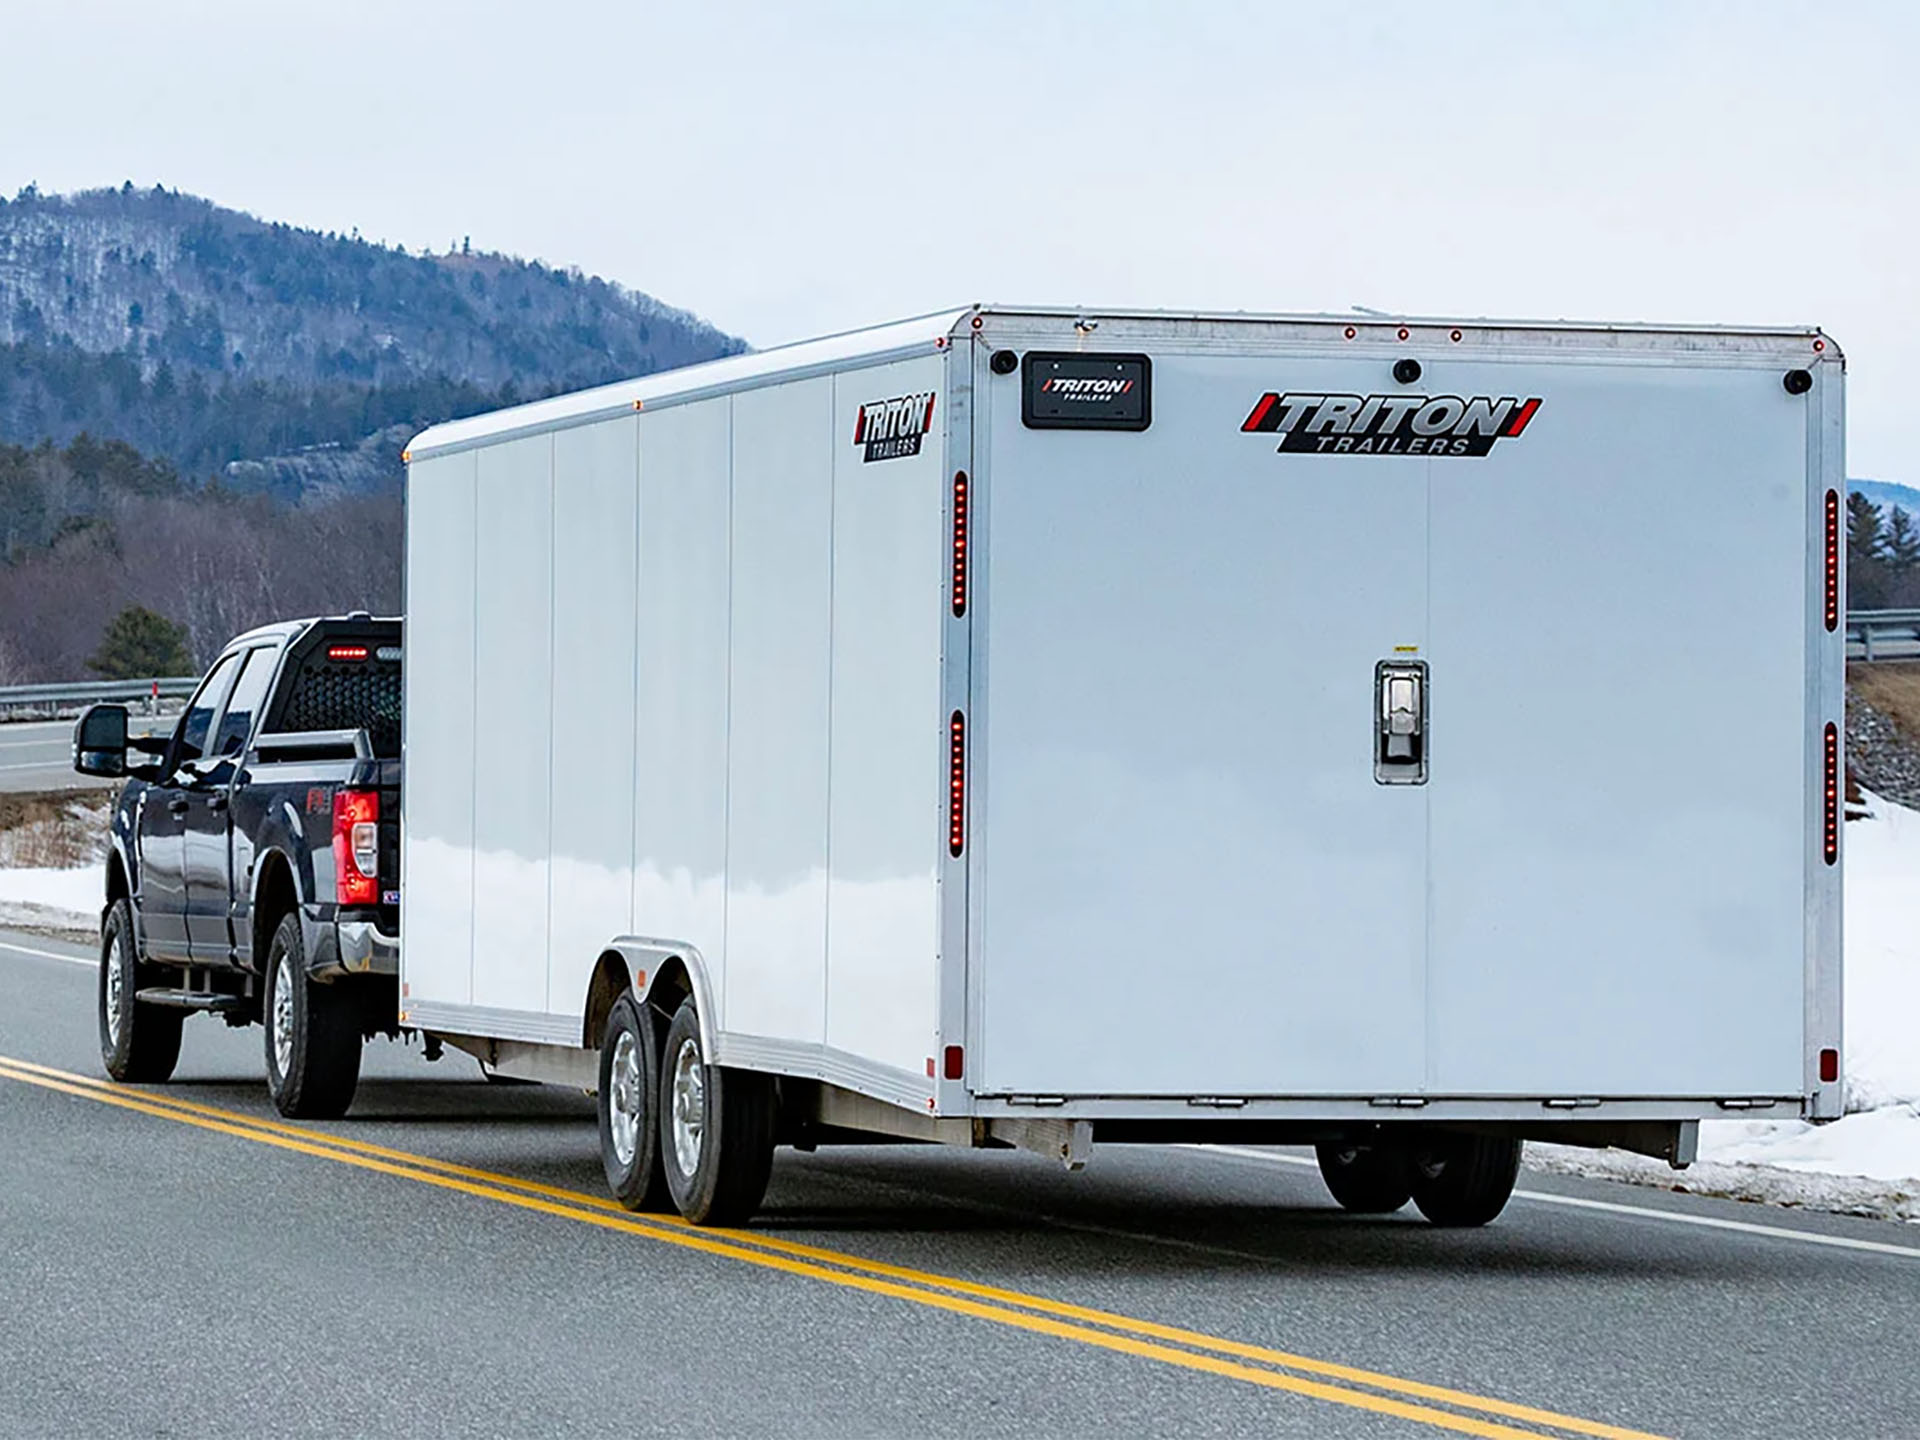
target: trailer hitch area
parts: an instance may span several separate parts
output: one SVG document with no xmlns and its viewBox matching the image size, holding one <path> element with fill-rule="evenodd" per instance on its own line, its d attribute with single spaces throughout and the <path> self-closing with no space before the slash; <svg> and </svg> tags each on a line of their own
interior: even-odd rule
<svg viewBox="0 0 1920 1440">
<path fill-rule="evenodd" d="M 989 1135 L 995 1140 L 1061 1162 L 1067 1171 L 1078 1171 L 1086 1165 L 1092 1151 L 1092 1125 L 1090 1121 L 1016 1117 L 1012 1118 L 996 1117 L 989 1122 Z"/>
</svg>

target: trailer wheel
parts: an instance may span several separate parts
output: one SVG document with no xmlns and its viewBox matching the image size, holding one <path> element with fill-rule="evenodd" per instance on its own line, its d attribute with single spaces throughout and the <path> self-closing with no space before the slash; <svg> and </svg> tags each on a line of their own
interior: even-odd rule
<svg viewBox="0 0 1920 1440">
<path fill-rule="evenodd" d="M 677 1210 L 695 1224 L 722 1225 L 741 1223 L 751 1216 L 763 1199 L 770 1177 L 775 1125 L 774 1093 L 769 1077 L 753 1072 L 710 1065 L 703 1053 L 696 1007 L 691 997 L 682 1004 L 670 1025 L 663 1051 L 660 1094 L 660 1151 L 668 1187 Z"/>
<path fill-rule="evenodd" d="M 1316 1154 L 1324 1183 L 1335 1200 L 1347 1211 L 1358 1214 L 1383 1214 L 1400 1210 L 1413 1194 L 1409 1158 L 1402 1148 L 1380 1145 L 1342 1144 L 1318 1144 Z"/>
<path fill-rule="evenodd" d="M 290 912 L 281 918 L 268 951 L 264 1049 L 269 1091 L 278 1112 L 289 1118 L 337 1118 L 347 1112 L 357 1087 L 361 1062 L 362 1042 L 353 995 L 340 986 L 319 984 L 307 976 L 303 937 L 297 913 Z"/>
<path fill-rule="evenodd" d="M 660 1158 L 659 1096 L 661 1072 L 653 1025 L 630 990 L 617 999 L 609 1014 L 599 1061 L 598 1107 L 600 1150 L 610 1190 L 626 1208 L 639 1211 L 667 1210 L 671 1200 Z"/>
<path fill-rule="evenodd" d="M 1470 1135 L 1449 1135 L 1429 1140 L 1416 1150 L 1411 1168 L 1412 1199 L 1423 1215 L 1434 1225 L 1445 1227 L 1475 1227 L 1487 1224 L 1500 1214 L 1514 1191 L 1523 1143 L 1513 1138 Z"/>
<path fill-rule="evenodd" d="M 130 903 L 124 898 L 114 901 L 104 922 L 97 998 L 100 1045 L 104 1069 L 113 1080 L 125 1083 L 162 1083 L 169 1079 L 178 1061 L 185 1011 L 136 1002 L 135 996 L 146 967 L 140 963 Z"/>
</svg>

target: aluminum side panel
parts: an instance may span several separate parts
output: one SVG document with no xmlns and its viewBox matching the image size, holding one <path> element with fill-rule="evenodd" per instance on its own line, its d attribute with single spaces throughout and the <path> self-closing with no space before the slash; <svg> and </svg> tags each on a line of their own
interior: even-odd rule
<svg viewBox="0 0 1920 1440">
<path fill-rule="evenodd" d="M 833 608 L 827 1044 L 918 1077 L 936 1042 L 939 927 L 937 872 L 944 843 L 944 719 L 941 702 L 941 628 L 946 605 L 944 416 L 938 412 L 920 454 L 870 463 L 853 439 L 860 405 L 903 395 L 942 391 L 946 365 L 933 357 L 838 377 L 834 439 Z"/>
<path fill-rule="evenodd" d="M 635 788 L 636 658 L 639 493 L 637 415 L 554 434 L 553 553 L 553 658 L 550 973 L 546 1009 L 556 1014 L 581 1014 L 596 961 L 611 938 L 629 932 L 633 878 Z"/>
<path fill-rule="evenodd" d="M 1138 434 L 1023 429 L 1018 375 L 997 378 L 975 396 L 991 449 L 985 482 L 982 616 L 976 617 L 974 763 L 985 768 L 972 857 L 982 919 L 976 943 L 982 993 L 972 1072 L 985 1092 L 1214 1095 L 1412 1092 L 1424 1073 L 1425 789 L 1375 784 L 1371 761 L 1374 664 L 1425 640 L 1425 460 L 1277 456 L 1272 436 L 1241 434 L 1240 424 L 1263 391 L 1291 382 L 1274 360 L 1170 354 L 1154 353 L 1153 427 Z M 1309 370 L 1314 388 L 1365 391 L 1376 377 L 1358 361 L 1325 361 Z"/>
<path fill-rule="evenodd" d="M 1544 396 L 1544 404 L 1522 439 L 1500 441 L 1486 460 L 1431 462 L 1432 866 L 1430 1087 L 1447 1094 L 1795 1095 L 1803 1091 L 1804 857 L 1816 819 L 1805 783 L 1808 604 L 1807 401 L 1783 391 L 1780 370 L 1563 364 L 1550 367 L 1434 362 L 1424 383 L 1436 393 Z"/>
<path fill-rule="evenodd" d="M 831 619 L 833 380 L 824 377 L 743 394 L 733 401 L 731 669 L 728 784 L 727 923 L 730 956 L 725 987 L 727 1030 L 815 1043 L 824 1040 L 826 987 L 829 679 Z"/>
<path fill-rule="evenodd" d="M 541 1011 L 547 1004 L 552 686 L 552 436 L 541 436 L 481 450 L 477 458 L 475 630 L 477 775 L 474 791 L 474 1004 L 504 1010 Z"/>
<path fill-rule="evenodd" d="M 415 998 L 461 1006 L 472 1002 L 474 789 L 476 779 L 474 633 L 476 482 L 477 457 L 470 453 L 412 463 L 407 476 L 405 664 L 403 668 L 404 804 L 402 832 L 402 1010 Z"/>
<path fill-rule="evenodd" d="M 728 622 L 730 599 L 729 399 L 723 397 L 640 417 L 640 542 L 634 800 L 636 865 L 630 933 L 671 938 L 696 946 L 706 963 L 716 997 L 722 995 L 727 951 L 725 884 L 727 853 Z M 724 1021 L 724 1013 L 710 1017 L 717 1029 Z"/>
</svg>

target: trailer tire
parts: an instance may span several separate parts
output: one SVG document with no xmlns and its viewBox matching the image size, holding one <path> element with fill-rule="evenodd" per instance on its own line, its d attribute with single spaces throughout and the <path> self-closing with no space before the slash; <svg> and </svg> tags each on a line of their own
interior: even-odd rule
<svg viewBox="0 0 1920 1440">
<path fill-rule="evenodd" d="M 627 1209 L 638 1211 L 665 1211 L 672 1203 L 661 1161 L 659 1111 L 661 1072 L 653 1022 L 630 990 L 616 1000 L 608 1016 L 599 1061 L 597 1102 L 601 1158 L 611 1192 Z M 488 1071 L 489 1080 L 505 1080 Z"/>
<path fill-rule="evenodd" d="M 745 1222 L 759 1206 L 769 1183 L 775 1132 L 775 1096 L 770 1078 L 760 1073 L 711 1065 L 704 1054 L 696 1005 L 689 997 L 674 1015 L 663 1047 L 660 1092 L 660 1152 L 670 1194 L 679 1213 L 697 1225 L 727 1225 Z"/>
<path fill-rule="evenodd" d="M 1507 1203 L 1515 1186 L 1523 1145 L 1520 1140 L 1507 1137 L 1472 1135 L 1446 1135 L 1424 1143 L 1416 1149 L 1410 1169 L 1413 1202 L 1433 1225 L 1451 1228 L 1484 1226 L 1499 1215 Z"/>
<path fill-rule="evenodd" d="M 307 975 L 303 936 L 297 912 L 284 914 L 274 932 L 267 958 L 264 1003 L 264 1050 L 269 1092 L 279 1114 L 289 1118 L 333 1119 L 345 1114 L 354 1098 L 361 1066 L 362 1040 L 354 996 L 342 986 L 318 984 Z"/>
<path fill-rule="evenodd" d="M 98 1026 L 103 1066 L 112 1080 L 124 1083 L 165 1083 L 177 1067 L 185 1011 L 137 1002 L 135 996 L 142 980 L 152 978 L 151 969 L 140 960 L 130 903 L 123 897 L 111 903 L 104 923 L 97 993 Z"/>
<path fill-rule="evenodd" d="M 1404 1149 L 1385 1145 L 1359 1145 L 1340 1143 L 1315 1146 L 1319 1169 L 1327 1189 L 1344 1210 L 1357 1214 L 1386 1214 L 1402 1209 L 1412 1196 L 1411 1165 Z"/>
</svg>

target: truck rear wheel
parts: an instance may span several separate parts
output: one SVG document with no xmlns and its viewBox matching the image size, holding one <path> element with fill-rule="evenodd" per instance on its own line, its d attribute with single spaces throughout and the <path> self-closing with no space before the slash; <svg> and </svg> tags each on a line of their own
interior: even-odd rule
<svg viewBox="0 0 1920 1440">
<path fill-rule="evenodd" d="M 775 1122 L 774 1093 L 768 1076 L 709 1064 L 704 1056 L 696 1007 L 691 998 L 682 1003 L 669 1028 L 663 1052 L 659 1106 L 661 1156 L 669 1192 L 679 1212 L 695 1224 L 724 1225 L 742 1223 L 759 1207 L 770 1178 Z"/>
<path fill-rule="evenodd" d="M 353 996 L 340 987 L 318 984 L 307 975 L 304 942 L 298 916 L 290 911 L 278 924 L 267 956 L 265 1007 L 265 1057 L 269 1090 L 277 1111 L 288 1118 L 337 1118 L 347 1112 L 357 1087 L 363 1046 Z"/>
<path fill-rule="evenodd" d="M 147 967 L 140 962 L 129 900 L 114 900 L 104 922 L 98 992 L 99 1035 L 103 1065 L 111 1079 L 125 1083 L 162 1083 L 169 1079 L 178 1062 L 185 1011 L 136 1002 L 136 994 Z"/>
<path fill-rule="evenodd" d="M 1406 1151 L 1393 1145 L 1318 1144 L 1316 1154 L 1324 1183 L 1335 1200 L 1347 1211 L 1358 1214 L 1384 1214 L 1402 1209 L 1412 1195 L 1411 1167 Z"/>
<path fill-rule="evenodd" d="M 609 1015 L 600 1055 L 598 1097 L 600 1150 L 610 1190 L 626 1208 L 638 1211 L 663 1211 L 672 1204 L 660 1156 L 659 1094 L 662 1075 L 652 1019 L 630 990 L 616 1000 Z"/>
<path fill-rule="evenodd" d="M 1411 1166 L 1412 1199 L 1423 1215 L 1437 1227 L 1477 1227 L 1489 1223 L 1502 1212 L 1515 1186 L 1522 1149 L 1521 1140 L 1498 1136 L 1450 1135 L 1429 1140 L 1416 1149 Z"/>
</svg>

